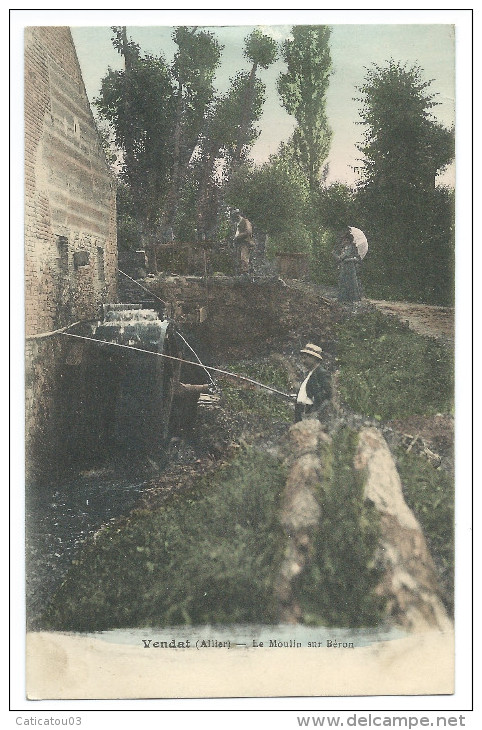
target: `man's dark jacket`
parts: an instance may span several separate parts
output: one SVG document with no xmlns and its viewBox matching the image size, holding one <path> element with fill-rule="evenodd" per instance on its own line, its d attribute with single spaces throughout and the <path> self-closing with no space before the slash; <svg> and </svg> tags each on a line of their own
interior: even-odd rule
<svg viewBox="0 0 482 730">
<path fill-rule="evenodd" d="M 330 375 L 320 364 L 313 371 L 306 384 L 306 392 L 308 397 L 313 401 L 312 405 L 300 403 L 296 403 L 295 410 L 295 421 L 301 420 L 303 414 L 309 414 L 318 411 L 321 407 L 332 399 L 332 388 Z"/>
</svg>

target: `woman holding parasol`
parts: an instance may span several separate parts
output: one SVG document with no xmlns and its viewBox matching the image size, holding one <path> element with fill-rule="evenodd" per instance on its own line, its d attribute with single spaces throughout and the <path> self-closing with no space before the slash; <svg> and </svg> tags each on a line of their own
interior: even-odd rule
<svg viewBox="0 0 482 730">
<path fill-rule="evenodd" d="M 338 299 L 342 302 L 353 302 L 360 301 L 362 297 L 362 291 L 358 276 L 358 267 L 368 250 L 368 245 L 366 237 L 360 229 L 353 227 L 348 227 L 343 233 L 339 242 L 339 254 L 336 250 L 332 253 L 339 263 L 340 270 Z"/>
</svg>

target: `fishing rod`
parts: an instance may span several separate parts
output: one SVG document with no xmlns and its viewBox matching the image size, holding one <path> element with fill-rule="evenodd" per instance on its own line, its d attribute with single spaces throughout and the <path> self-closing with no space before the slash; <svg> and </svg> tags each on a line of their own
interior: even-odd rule
<svg viewBox="0 0 482 730">
<path fill-rule="evenodd" d="M 206 372 L 214 388 L 218 388 L 216 384 L 205 365 L 204 365 L 195 351 L 189 343 L 181 333 L 181 332 L 176 329 L 176 333 L 182 340 L 187 346 L 196 358 L 197 362 Z"/>
<path fill-rule="evenodd" d="M 267 385 L 247 376 L 240 375 L 229 371 L 185 360 L 175 356 L 159 353 L 129 345 L 111 342 L 90 337 L 67 332 L 59 332 L 60 335 L 93 342 L 99 344 L 135 351 L 198 367 L 202 367 L 204 370 L 213 372 L 246 382 L 279 395 L 292 401 L 293 397 L 289 394 Z"/>
</svg>

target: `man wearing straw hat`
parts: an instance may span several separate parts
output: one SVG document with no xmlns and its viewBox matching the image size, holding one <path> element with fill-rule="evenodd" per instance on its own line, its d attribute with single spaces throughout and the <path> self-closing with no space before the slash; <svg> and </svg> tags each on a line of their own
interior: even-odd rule
<svg viewBox="0 0 482 730">
<path fill-rule="evenodd" d="M 301 351 L 302 361 L 308 373 L 301 385 L 296 398 L 295 413 L 295 422 L 299 422 L 305 418 L 318 418 L 322 420 L 324 412 L 329 404 L 331 403 L 332 395 L 331 379 L 329 373 L 320 365 L 323 361 L 322 348 L 312 343 L 308 343 Z"/>
</svg>

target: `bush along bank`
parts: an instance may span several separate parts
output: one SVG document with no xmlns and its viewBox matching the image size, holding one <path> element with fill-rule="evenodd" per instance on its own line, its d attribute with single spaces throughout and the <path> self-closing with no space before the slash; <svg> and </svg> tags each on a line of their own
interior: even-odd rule
<svg viewBox="0 0 482 730">
<path fill-rule="evenodd" d="M 453 354 L 449 348 L 433 339 L 416 334 L 393 317 L 370 311 L 344 320 L 338 327 L 338 343 L 337 362 L 339 369 L 338 385 L 342 402 L 355 412 L 379 422 L 420 415 L 429 417 L 441 413 L 453 414 L 454 374 Z M 445 605 L 449 612 L 453 613 L 454 567 L 454 482 L 452 474 L 427 462 L 423 457 L 394 446 L 393 451 L 407 504 L 419 520 L 435 563 Z"/>
</svg>

